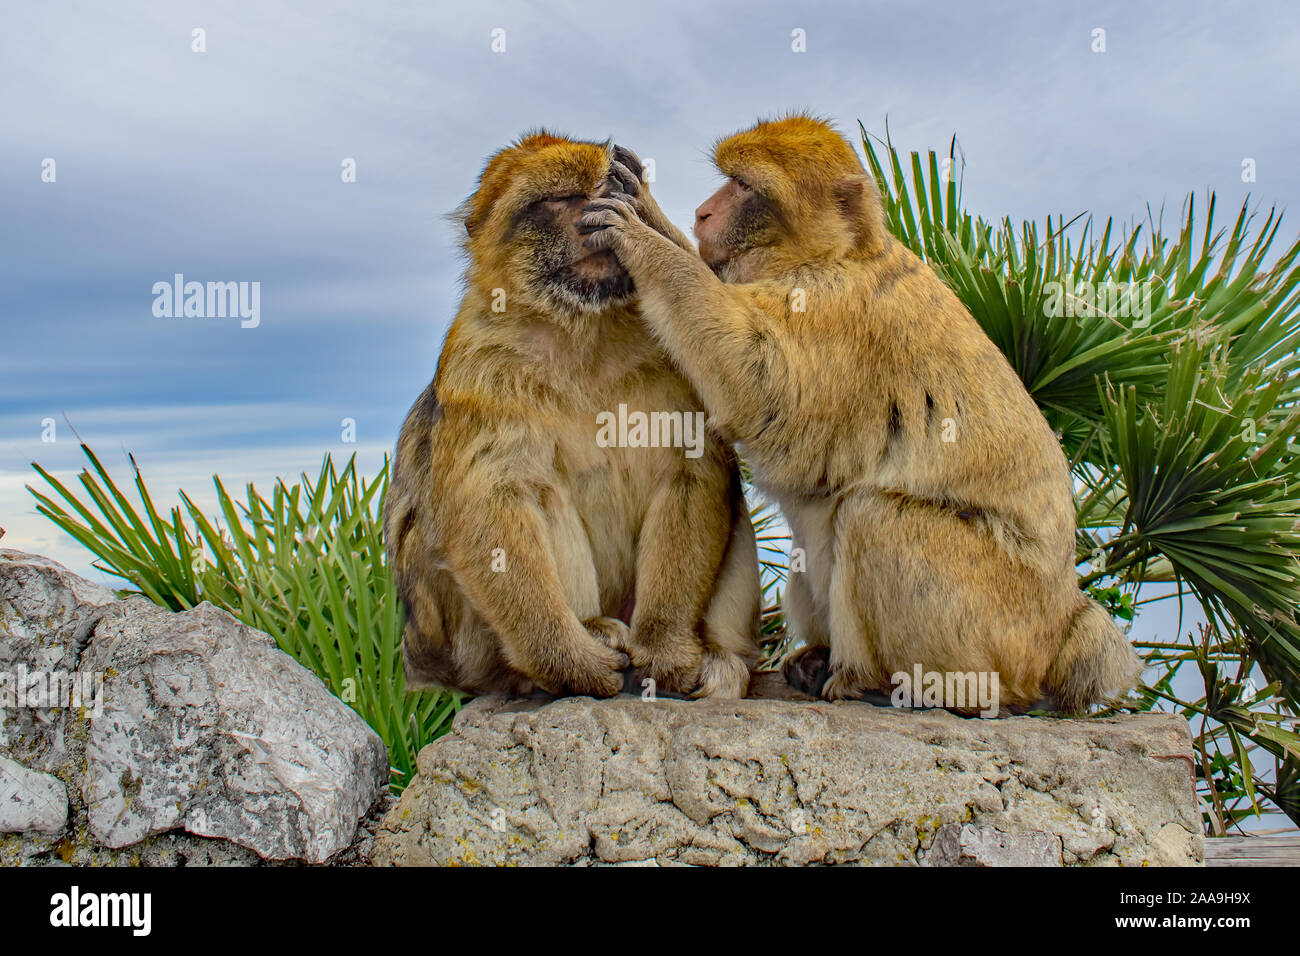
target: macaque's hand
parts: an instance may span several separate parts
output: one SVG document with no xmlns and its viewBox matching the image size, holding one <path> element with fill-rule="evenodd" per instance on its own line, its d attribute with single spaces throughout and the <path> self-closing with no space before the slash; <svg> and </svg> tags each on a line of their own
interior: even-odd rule
<svg viewBox="0 0 1300 956">
<path fill-rule="evenodd" d="M 612 195 L 626 199 L 635 211 L 639 219 L 669 241 L 688 252 L 694 252 L 694 247 L 689 238 L 670 221 L 656 202 L 644 180 L 644 165 L 634 152 L 624 147 L 615 144 L 611 161 L 610 178 L 613 189 Z"/>
<path fill-rule="evenodd" d="M 617 194 L 593 200 L 586 205 L 578 224 L 578 232 L 586 236 L 582 246 L 589 251 L 611 251 L 617 256 L 625 268 L 631 268 L 624 256 L 631 251 L 635 242 L 639 240 L 663 241 L 662 237 L 641 219 L 635 207 L 625 194 Z"/>
<path fill-rule="evenodd" d="M 644 169 L 643 165 L 637 156 L 625 147 L 614 145 L 613 150 L 613 155 L 611 163 L 611 173 L 618 181 L 623 191 L 635 197 L 640 195 L 643 183 Z"/>
</svg>

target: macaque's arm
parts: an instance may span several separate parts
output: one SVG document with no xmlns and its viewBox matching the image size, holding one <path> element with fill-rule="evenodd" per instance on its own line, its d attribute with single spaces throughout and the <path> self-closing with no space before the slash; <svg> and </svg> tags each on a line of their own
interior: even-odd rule
<svg viewBox="0 0 1300 956">
<path fill-rule="evenodd" d="M 589 204 L 578 228 L 590 234 L 584 244 L 589 249 L 611 249 L 631 276 L 640 299 L 642 317 L 699 394 L 710 414 L 737 441 L 753 440 L 770 423 L 778 407 L 788 403 L 785 332 L 777 319 L 778 300 L 763 303 L 745 286 L 728 286 L 718 279 L 698 255 L 680 248 L 640 220 L 633 206 L 615 197 L 598 199 Z"/>
</svg>

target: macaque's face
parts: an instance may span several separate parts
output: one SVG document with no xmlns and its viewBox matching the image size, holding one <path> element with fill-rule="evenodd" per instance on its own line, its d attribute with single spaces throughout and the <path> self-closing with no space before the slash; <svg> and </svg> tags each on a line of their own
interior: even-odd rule
<svg viewBox="0 0 1300 956">
<path fill-rule="evenodd" d="M 697 209 L 694 230 L 701 257 L 715 273 L 719 273 L 741 253 L 775 241 L 778 221 L 775 204 L 756 190 L 743 177 L 731 176 L 726 183 Z"/>
<path fill-rule="evenodd" d="M 467 252 L 472 262 L 467 278 L 489 298 L 505 290 L 507 300 L 556 317 L 572 317 L 577 313 L 593 314 L 632 303 L 632 281 L 612 252 L 587 249 L 577 226 L 587 202 L 624 190 L 614 171 L 614 153 L 608 144 L 576 141 L 541 131 L 529 135 L 491 157 L 480 177 L 478 187 L 463 208 Z"/>
<path fill-rule="evenodd" d="M 578 231 L 578 222 L 587 203 L 617 190 L 617 183 L 607 179 L 596 191 L 549 195 L 536 200 L 520 209 L 516 216 L 511 240 L 526 252 L 530 266 L 526 271 L 557 300 L 587 311 L 594 311 L 629 301 L 632 291 L 631 279 L 610 250 L 590 252 L 583 245 L 585 236 Z"/>
</svg>

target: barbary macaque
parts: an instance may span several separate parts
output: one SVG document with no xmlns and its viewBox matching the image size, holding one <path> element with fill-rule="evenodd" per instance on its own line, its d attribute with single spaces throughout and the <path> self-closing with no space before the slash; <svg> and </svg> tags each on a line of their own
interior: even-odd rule
<svg viewBox="0 0 1300 956">
<path fill-rule="evenodd" d="M 670 242 L 643 221 L 627 196 L 592 200 L 581 225 L 589 250 L 613 252 L 631 277 L 645 323 L 704 400 L 711 425 L 743 452 L 759 487 L 779 503 L 793 533 L 793 551 L 807 567 L 792 566 L 783 600 L 788 623 L 806 646 L 785 663 L 790 683 L 831 700 L 888 694 L 897 673 L 997 673 L 1003 710 L 1017 712 L 1043 706 L 1077 712 L 1130 688 L 1140 670 L 1139 659 L 1104 609 L 1079 589 L 1074 567 L 1075 523 L 1069 467 L 1055 436 L 1010 364 L 936 272 L 887 232 L 877 189 L 849 142 L 825 121 L 796 114 L 726 137 L 716 145 L 714 159 L 727 182 L 696 211 L 697 257 Z"/>
<path fill-rule="evenodd" d="M 492 156 L 462 211 L 467 259 L 465 295 L 445 341 L 434 380 L 416 402 L 401 431 L 384 515 L 387 554 L 407 613 L 402 652 L 409 686 L 443 685 L 477 693 L 614 695 L 624 688 L 629 661 L 638 681 L 653 680 L 657 692 L 700 697 L 743 697 L 756 646 L 760 593 L 755 542 L 732 449 L 703 428 L 703 405 L 639 322 L 632 282 L 611 253 L 584 249 L 576 224 L 587 201 L 635 188 L 634 209 L 688 250 L 691 242 L 670 224 L 637 179 L 639 164 L 624 150 L 537 132 Z M 650 421 L 652 434 L 618 442 L 609 426 L 616 415 Z"/>
</svg>

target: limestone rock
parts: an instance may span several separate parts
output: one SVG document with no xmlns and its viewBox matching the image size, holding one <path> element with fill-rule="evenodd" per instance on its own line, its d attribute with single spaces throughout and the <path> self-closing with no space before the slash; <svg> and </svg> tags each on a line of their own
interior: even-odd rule
<svg viewBox="0 0 1300 956">
<path fill-rule="evenodd" d="M 79 656 L 97 619 L 118 600 L 114 592 L 82 578 L 52 560 L 9 549 L 0 549 L 0 752 L 9 753 L 28 767 L 56 774 L 70 759 L 67 712 L 53 708 L 5 707 L 7 695 L 20 683 L 39 693 L 48 688 L 51 676 L 70 677 L 76 670 Z"/>
<path fill-rule="evenodd" d="M 452 731 L 419 754 L 418 774 L 377 833 L 374 862 L 384 865 L 459 864 L 503 865 L 684 864 L 731 865 L 877 864 L 930 865 L 1195 864 L 1202 854 L 1200 817 L 1191 783 L 1191 739 L 1185 720 L 1171 715 L 1141 715 L 1101 720 L 965 719 L 940 711 L 910 712 L 855 702 L 764 700 L 684 702 L 623 697 L 600 701 L 578 697 L 546 703 L 481 698 L 461 712 Z"/>
<path fill-rule="evenodd" d="M 278 649 L 272 639 L 208 604 L 178 615 L 138 598 L 125 601 L 46 558 L 0 549 L 0 691 L 35 675 L 72 680 L 88 692 L 82 706 L 67 706 L 68 700 L 34 702 L 30 693 L 20 706 L 7 706 L 0 694 L 0 865 L 40 864 L 117 865 L 252 865 L 272 860 L 365 862 L 372 840 L 366 809 L 381 806 L 388 779 L 388 755 L 380 738 L 317 678 Z"/>
<path fill-rule="evenodd" d="M 57 778 L 31 770 L 6 757 L 0 756 L 0 833 L 22 833 L 32 831 L 48 833 L 61 831 L 66 825 L 68 816 L 68 804 L 66 788 Z"/>
<path fill-rule="evenodd" d="M 75 659 L 105 607 L 118 601 L 114 593 L 77 575 L 50 559 L 9 549 L 0 549 L 0 633 L 5 638 L 0 644 L 0 667 L 8 668 L 22 661 L 32 668 L 65 666 L 70 660 L 75 666 Z"/>
<path fill-rule="evenodd" d="M 82 659 L 82 668 L 106 672 L 103 715 L 91 721 L 82 791 L 94 837 L 109 847 L 127 847 L 148 835 L 181 827 L 193 834 L 227 839 L 270 859 L 296 858 L 319 863 L 350 845 L 358 822 L 388 781 L 388 757 L 383 741 L 318 679 L 280 650 L 271 638 L 207 603 L 176 615 L 142 600 L 133 600 L 100 621 Z"/>
<path fill-rule="evenodd" d="M 993 827 L 977 827 L 971 824 L 946 824 L 940 827 L 928 852 L 924 853 L 921 861 L 923 866 L 1024 866 L 1057 867 L 1062 866 L 1062 842 L 1059 836 L 1043 832 L 1005 833 Z"/>
</svg>

